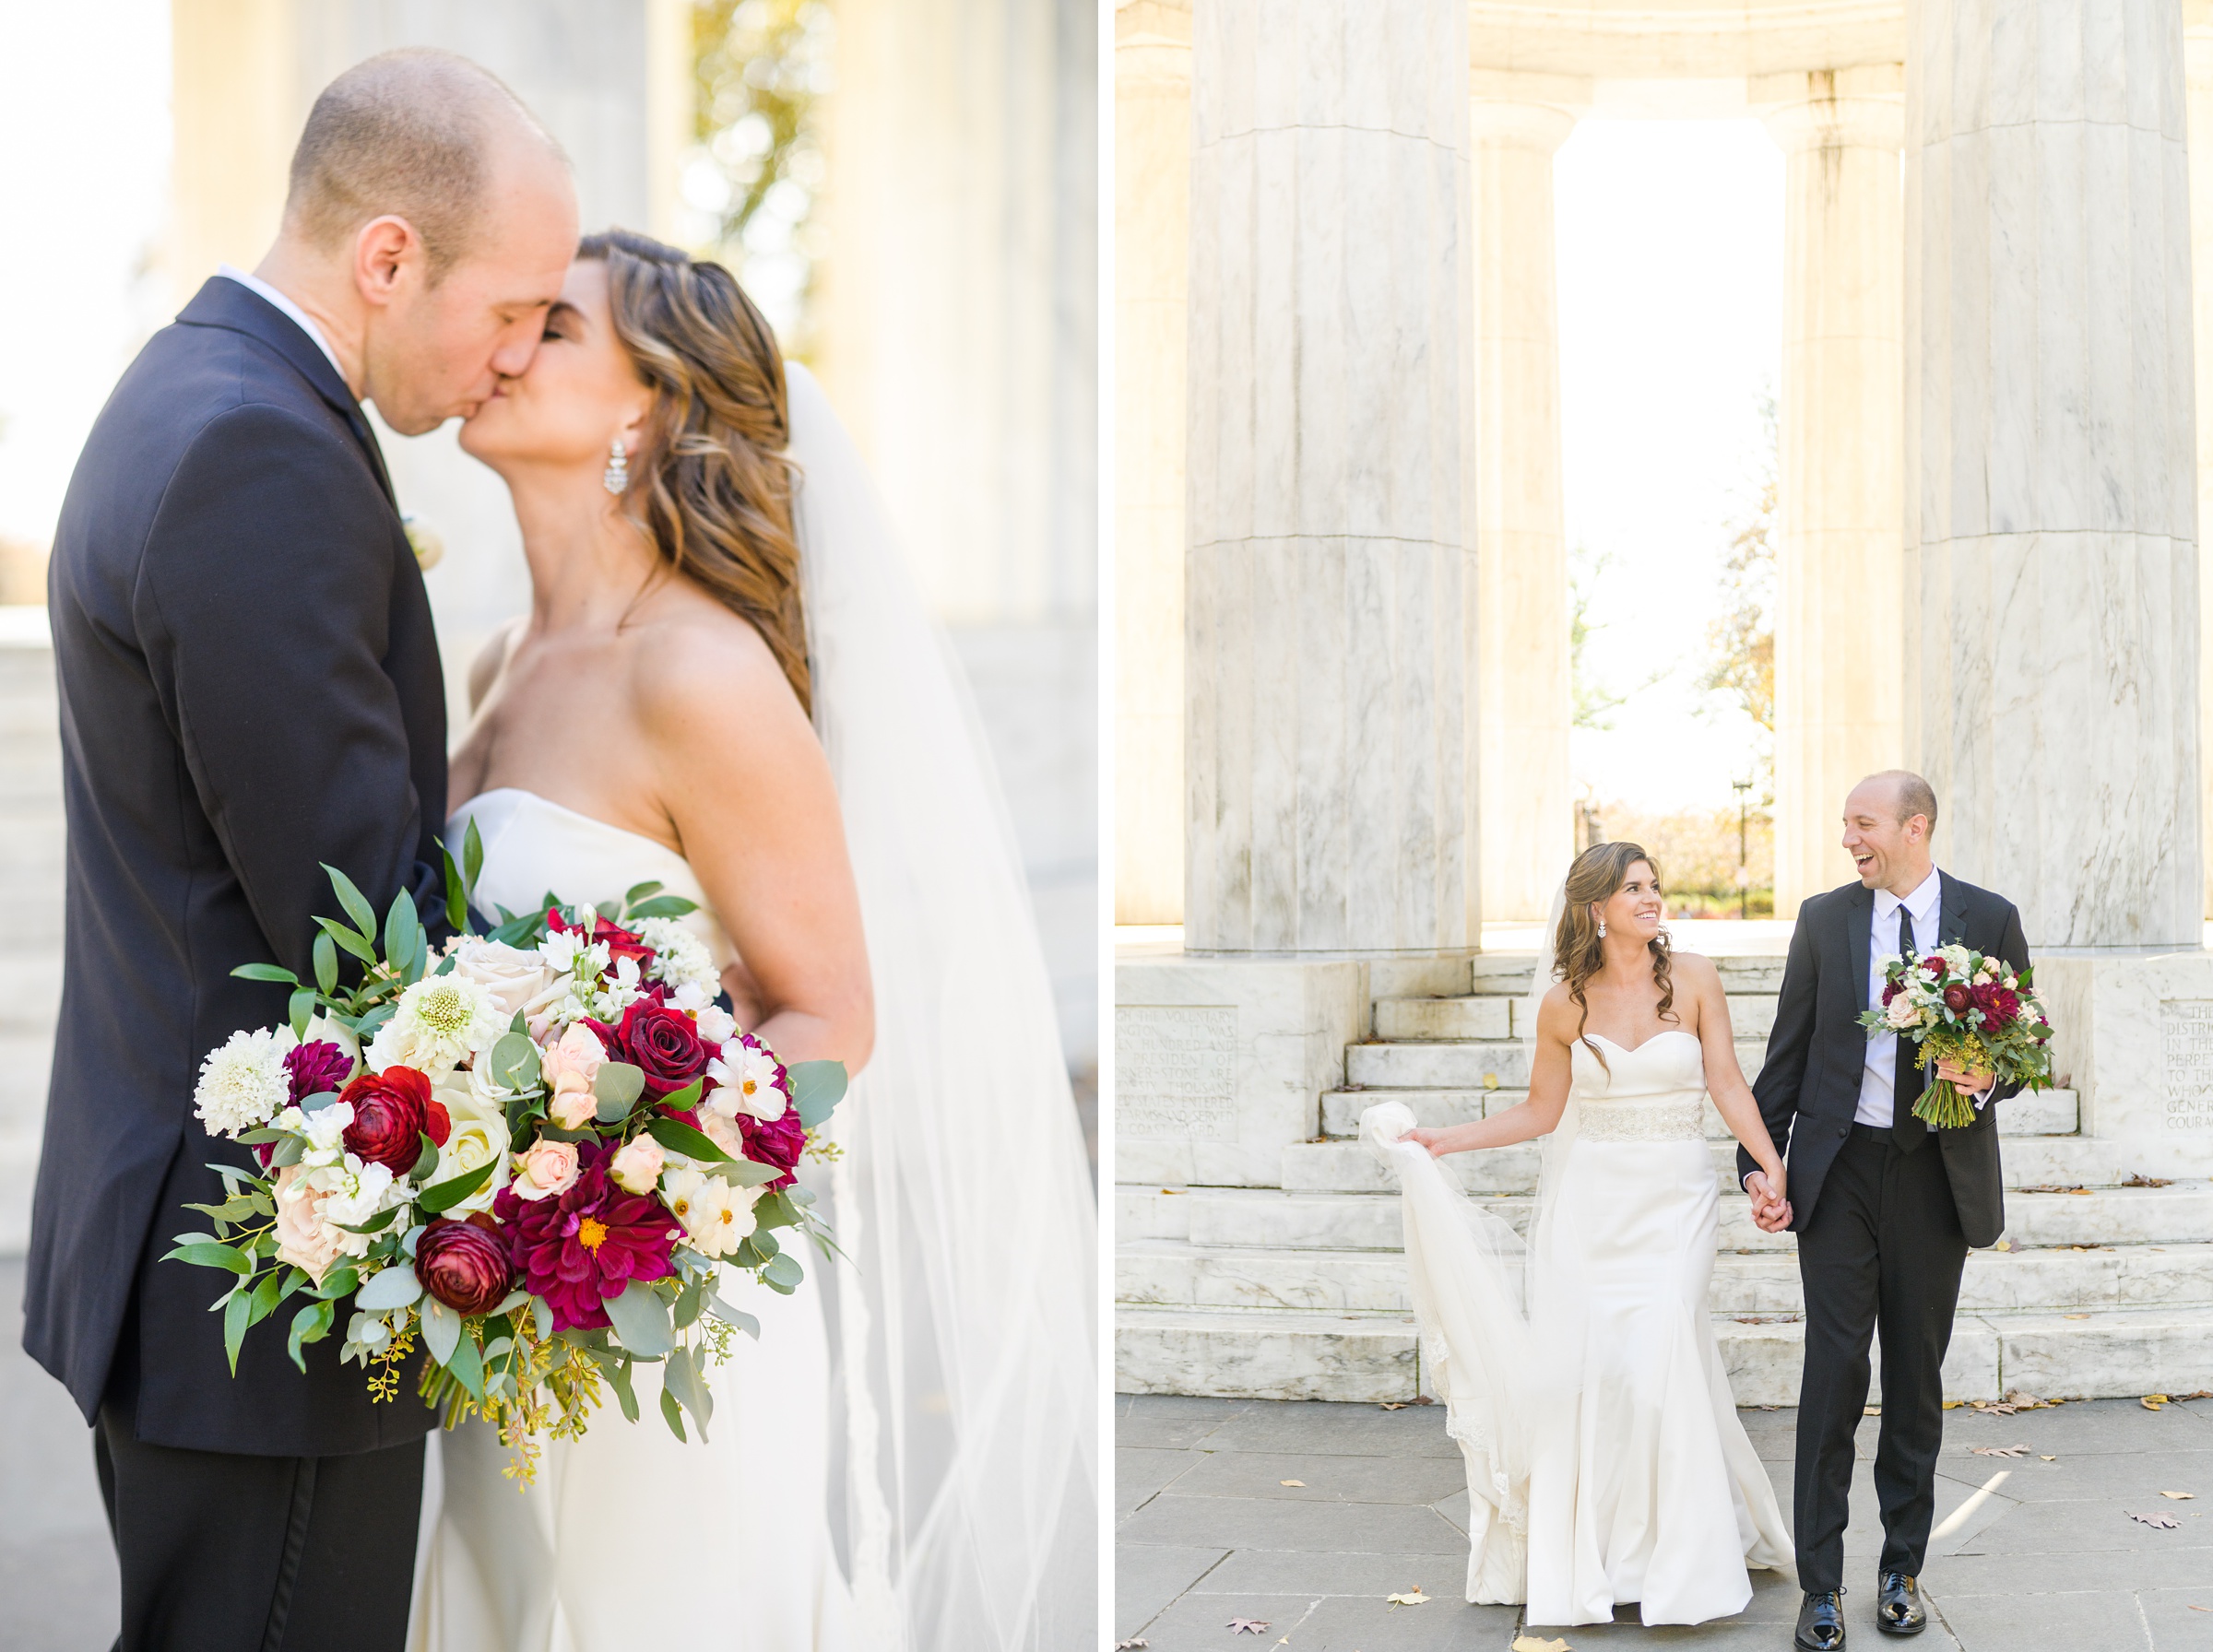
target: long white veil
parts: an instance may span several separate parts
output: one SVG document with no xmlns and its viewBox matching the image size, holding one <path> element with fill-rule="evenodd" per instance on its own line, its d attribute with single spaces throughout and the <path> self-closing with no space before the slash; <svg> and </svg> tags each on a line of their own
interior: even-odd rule
<svg viewBox="0 0 2213 1652">
<path fill-rule="evenodd" d="M 1040 944 L 998 785 L 963 678 L 911 584 L 861 459 L 811 374 L 787 366 L 792 455 L 800 468 L 796 513 L 809 625 L 815 721 L 834 773 L 867 933 L 877 1009 L 875 1052 L 836 1115 L 829 1217 L 846 1258 L 832 1269 L 832 1330 L 846 1424 L 844 1528 L 859 1622 L 858 1644 L 874 1652 L 1046 1652 L 1091 1644 L 1096 1622 L 1095 1196 L 1085 1166 Z"/>
</svg>

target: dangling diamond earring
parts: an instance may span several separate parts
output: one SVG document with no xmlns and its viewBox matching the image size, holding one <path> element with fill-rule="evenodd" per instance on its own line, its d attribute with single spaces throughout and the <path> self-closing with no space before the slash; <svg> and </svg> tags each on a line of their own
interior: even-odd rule
<svg viewBox="0 0 2213 1652">
<path fill-rule="evenodd" d="M 1598 922 L 1597 930 L 1600 938 L 1604 938 L 1607 933 L 1606 922 L 1601 917 Z"/>
<path fill-rule="evenodd" d="M 611 442 L 609 461 L 603 475 L 603 486 L 609 494 L 619 496 L 626 492 L 628 485 L 628 469 L 627 455 L 619 437 Z"/>
</svg>

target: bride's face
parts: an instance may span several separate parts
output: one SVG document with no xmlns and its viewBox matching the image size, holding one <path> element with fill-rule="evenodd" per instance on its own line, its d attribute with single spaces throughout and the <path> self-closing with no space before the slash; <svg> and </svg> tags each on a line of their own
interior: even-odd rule
<svg viewBox="0 0 2213 1652">
<path fill-rule="evenodd" d="M 634 454 L 652 397 L 614 333 L 606 265 L 597 260 L 572 263 L 559 299 L 547 315 L 543 340 L 526 371 L 515 377 L 501 377 L 491 394 L 460 429 L 460 447 L 512 481 L 522 472 L 571 474 L 596 481 L 609 464 L 611 443 L 620 441 L 627 454 Z"/>
<path fill-rule="evenodd" d="M 1639 859 L 1627 867 L 1624 883 L 1607 902 L 1595 905 L 1594 914 L 1604 922 L 1608 934 L 1630 936 L 1644 943 L 1658 936 L 1664 914 L 1663 899 L 1657 874 L 1649 863 Z"/>
</svg>

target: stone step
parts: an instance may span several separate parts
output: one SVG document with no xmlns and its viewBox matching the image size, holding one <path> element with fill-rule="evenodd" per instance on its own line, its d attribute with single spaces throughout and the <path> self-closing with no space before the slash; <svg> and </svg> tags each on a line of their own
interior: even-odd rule
<svg viewBox="0 0 2213 1652">
<path fill-rule="evenodd" d="M 1477 954 L 1469 972 L 1468 990 L 1477 995 L 1519 997 L 1528 994 L 1533 984 L 1535 962 L 1534 952 Z M 1783 955 L 1766 953 L 1706 953 L 1721 977 L 1725 993 L 1779 993 L 1785 962 Z M 1379 989 L 1377 997 L 1392 996 Z"/>
<path fill-rule="evenodd" d="M 1526 1088 L 1529 1080 L 1529 1048 L 1519 1039 L 1491 1038 L 1462 1041 L 1366 1043 L 1346 1046 L 1346 1084 L 1372 1088 L 1450 1089 Z M 1757 1073 L 1765 1050 L 1765 1038 L 1738 1038 L 1734 1044 L 1740 1066 L 1747 1076 Z"/>
<path fill-rule="evenodd" d="M 1527 1036 L 1530 1030 L 1521 1026 L 1525 997 L 1479 995 L 1465 997 L 1379 998 L 1373 1005 L 1375 1037 L 1387 1041 L 1455 1041 Z M 1775 993 L 1730 995 L 1728 1002 L 1732 1029 L 1740 1039 L 1766 1038 L 1772 1026 L 1777 1001 Z"/>
<path fill-rule="evenodd" d="M 1433 1128 L 1465 1122 L 1502 1111 L 1527 1099 L 1525 1088 L 1449 1087 L 1401 1089 L 1380 1086 L 1368 1089 L 1323 1092 L 1320 1097 L 1322 1129 L 1326 1137 L 1357 1137 L 1359 1115 L 1367 1107 L 1384 1100 L 1398 1100 L 1411 1107 L 1418 1124 Z M 2073 1090 L 2053 1090 L 2019 1095 L 2000 1104 L 1999 1130 L 2002 1138 L 2074 1136 L 2078 1127 L 2078 1100 Z M 1728 1131 L 1710 1102 L 1706 1105 L 1707 1135 L 1713 1139 L 1727 1139 Z"/>
<path fill-rule="evenodd" d="M 1117 1386 L 1119 1391 L 1378 1403 L 1413 1400 L 1424 1386 L 1414 1328 L 1409 1316 L 1128 1307 L 1117 1316 Z M 2213 1369 L 2213 1307 L 2160 1307 L 2098 1312 L 2077 1320 L 2058 1314 L 1962 1314 L 1956 1322 L 1945 1371 L 1946 1398 L 1957 1402 L 1997 1398 L 2015 1388 L 2049 1398 L 2126 1397 L 2170 1390 Z M 1790 1320 L 1746 1324 L 1725 1317 L 1716 1322 L 1717 1338 L 1736 1402 L 1745 1405 L 1794 1405 L 1803 1354 L 1803 1325 Z"/>
<path fill-rule="evenodd" d="M 2176 1150 L 2160 1142 L 2073 1137 L 2009 1138 L 2000 1150 L 2005 1186 L 2010 1189 L 2061 1186 L 2117 1187 L 2132 1177 L 2174 1176 Z M 1283 1151 L 1282 1187 L 1307 1192 L 1393 1192 L 1397 1184 L 1387 1167 L 1356 1139 L 1336 1139 L 1291 1145 Z M 1438 1163 L 1469 1192 L 1509 1196 L 1535 1193 L 1542 1148 L 1535 1141 L 1446 1156 Z M 1724 1193 L 1734 1190 L 1737 1174 L 1734 1140 L 1713 1140 L 1710 1144 L 1715 1173 Z"/>
<path fill-rule="evenodd" d="M 1117 1253 L 1117 1302 L 1148 1307 L 1266 1309 L 1342 1314 L 1409 1312 L 1403 1258 L 1400 1252 L 1296 1250 L 1199 1246 L 1177 1240 L 1127 1241 Z M 2213 1243 L 2176 1245 L 1971 1252 L 1965 1268 L 1960 1300 L 1961 1313 L 2091 1312 L 2118 1308 L 2213 1307 Z M 1727 1254 L 1717 1257 L 1710 1301 L 1717 1316 L 1785 1316 L 1802 1313 L 1804 1304 L 1797 1261 L 1789 1252 Z"/>
<path fill-rule="evenodd" d="M 1298 1192 L 1262 1188 L 1199 1187 L 1182 1190 L 1127 1185 L 1118 1186 L 1118 1234 L 1126 1239 L 1179 1238 L 1212 1246 L 1343 1250 L 1392 1250 L 1400 1246 L 1401 1220 L 1395 1193 Z M 2213 1181 L 2191 1180 L 2159 1188 L 2097 1188 L 2083 1194 L 2014 1192 L 2007 1196 L 2005 1243 L 2014 1248 L 2066 1245 L 2187 1245 L 2213 1236 Z M 1719 1245 L 1722 1251 L 1776 1252 L 1794 1249 L 1793 1234 L 1764 1233 L 1752 1223 L 1748 1198 L 1733 1192 L 1721 1198 Z M 1526 1197 L 1479 1197 L 1474 1201 L 1520 1231 L 1525 1227 L 1534 1200 Z"/>
</svg>

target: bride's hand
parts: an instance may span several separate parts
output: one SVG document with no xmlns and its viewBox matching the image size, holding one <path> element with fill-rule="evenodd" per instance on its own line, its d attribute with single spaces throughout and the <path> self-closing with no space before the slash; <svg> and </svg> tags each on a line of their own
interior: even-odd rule
<svg viewBox="0 0 2213 1652">
<path fill-rule="evenodd" d="M 1417 1142 L 1435 1158 L 1454 1150 L 1447 1142 L 1448 1131 L 1441 1128 L 1415 1127 L 1400 1139 Z"/>
</svg>

